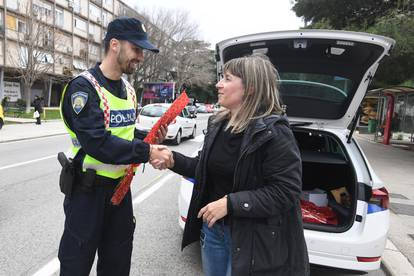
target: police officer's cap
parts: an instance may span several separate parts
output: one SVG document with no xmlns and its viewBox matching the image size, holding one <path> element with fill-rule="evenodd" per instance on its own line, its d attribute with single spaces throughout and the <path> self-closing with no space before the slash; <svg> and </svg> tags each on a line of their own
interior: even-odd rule
<svg viewBox="0 0 414 276">
<path fill-rule="evenodd" d="M 109 41 L 113 38 L 120 40 L 125 40 L 130 42 L 143 49 L 149 50 L 158 54 L 159 50 L 148 40 L 148 36 L 145 27 L 140 20 L 135 18 L 125 17 L 120 17 L 110 22 L 108 26 L 107 32 L 105 37 L 105 41 Z"/>
</svg>

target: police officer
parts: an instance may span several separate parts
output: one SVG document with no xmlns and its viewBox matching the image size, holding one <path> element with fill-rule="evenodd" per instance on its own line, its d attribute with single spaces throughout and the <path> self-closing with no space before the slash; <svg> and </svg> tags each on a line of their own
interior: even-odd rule
<svg viewBox="0 0 414 276">
<path fill-rule="evenodd" d="M 71 150 L 75 172 L 73 186 L 66 194 L 64 202 L 65 226 L 59 247 L 60 275 L 89 275 L 96 251 L 98 252 L 97 275 L 129 275 L 133 236 L 135 225 L 130 190 L 118 207 L 110 204 L 110 200 L 116 186 L 124 175 L 127 164 L 147 162 L 151 159 L 168 160 L 168 152 L 163 150 L 163 146 L 150 145 L 135 137 L 135 124 L 137 101 L 134 89 L 121 75 L 132 73 L 143 59 L 143 49 L 157 53 L 158 49 L 149 42 L 144 25 L 138 19 L 123 17 L 109 23 L 104 41 L 105 55 L 103 60 L 92 68 L 71 80 L 64 89 L 61 104 L 61 113 L 72 141 Z M 162 126 L 159 135 L 162 140 L 166 134 L 166 126 Z"/>
</svg>

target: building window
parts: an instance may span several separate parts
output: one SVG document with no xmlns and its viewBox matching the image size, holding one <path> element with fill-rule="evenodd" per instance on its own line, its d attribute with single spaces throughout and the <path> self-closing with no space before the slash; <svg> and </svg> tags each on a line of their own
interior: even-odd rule
<svg viewBox="0 0 414 276">
<path fill-rule="evenodd" d="M 18 20 L 17 23 L 17 29 L 19 33 L 26 33 L 26 23 L 22 21 Z"/>
<path fill-rule="evenodd" d="M 93 55 L 97 56 L 99 52 L 99 48 L 95 45 L 91 44 L 89 44 L 89 52 L 92 56 Z"/>
<path fill-rule="evenodd" d="M 105 12 L 103 12 L 102 15 L 102 24 L 103 26 L 107 26 L 109 22 L 108 21 L 108 14 Z"/>
<path fill-rule="evenodd" d="M 96 6 L 95 5 L 90 3 L 89 6 L 89 14 L 90 12 L 89 18 L 96 22 L 100 23 L 101 19 L 101 9 Z"/>
<path fill-rule="evenodd" d="M 53 46 L 53 42 L 52 33 L 50 32 L 44 32 L 42 39 L 43 45 L 45 47 L 51 47 Z"/>
<path fill-rule="evenodd" d="M 8 0 L 7 3 L 7 9 L 16 10 L 17 10 L 19 5 L 19 1 L 17 0 Z"/>
<path fill-rule="evenodd" d="M 78 18 L 74 18 L 75 25 L 75 29 L 76 28 L 78 29 L 86 32 L 87 30 L 87 28 L 86 21 L 83 20 Z"/>
<path fill-rule="evenodd" d="M 4 28 L 5 30 L 3 16 L 3 12 L 0 12 L 0 35 L 4 33 Z"/>
<path fill-rule="evenodd" d="M 33 11 L 37 16 L 38 17 L 44 18 L 48 18 L 52 16 L 52 6 L 44 2 L 40 1 L 35 1 L 37 2 L 33 3 Z"/>
<path fill-rule="evenodd" d="M 80 13 L 81 9 L 81 5 L 80 0 L 71 0 L 73 1 L 69 1 L 67 2 L 71 2 L 74 10 L 75 12 Z"/>
<path fill-rule="evenodd" d="M 7 29 L 13 30 L 16 31 L 17 29 L 17 21 L 15 17 L 11 15 L 7 14 L 6 17 L 6 25 Z"/>
<path fill-rule="evenodd" d="M 56 8 L 55 11 L 55 22 L 56 26 L 63 27 L 63 23 L 64 19 L 63 9 L 60 8 Z"/>
<path fill-rule="evenodd" d="M 33 50 L 33 54 L 37 61 L 41 64 L 53 64 L 54 62 L 54 60 L 51 54 L 40 51 Z"/>
<path fill-rule="evenodd" d="M 103 6 L 108 9 L 111 9 L 113 5 L 113 0 L 103 0 Z"/>
</svg>

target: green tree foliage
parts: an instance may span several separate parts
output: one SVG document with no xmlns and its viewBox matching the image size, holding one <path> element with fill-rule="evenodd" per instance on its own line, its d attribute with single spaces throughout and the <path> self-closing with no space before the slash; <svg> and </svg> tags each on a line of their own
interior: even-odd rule
<svg viewBox="0 0 414 276">
<path fill-rule="evenodd" d="M 305 28 L 322 29 L 334 29 L 367 32 L 390 37 L 396 40 L 396 45 L 390 56 L 385 59 L 380 67 L 375 79 L 374 86 L 395 85 L 406 83 L 411 83 L 414 79 L 414 0 L 295 0 L 292 10 L 307 23 Z"/>
<path fill-rule="evenodd" d="M 390 57 L 386 58 L 380 67 L 378 73 L 376 74 L 377 86 L 392 85 L 397 85 L 409 82 L 414 80 L 414 16 L 405 14 L 393 14 L 380 18 L 373 26 L 367 29 L 367 32 L 388 36 L 396 40 L 396 45 L 392 52 Z"/>
</svg>

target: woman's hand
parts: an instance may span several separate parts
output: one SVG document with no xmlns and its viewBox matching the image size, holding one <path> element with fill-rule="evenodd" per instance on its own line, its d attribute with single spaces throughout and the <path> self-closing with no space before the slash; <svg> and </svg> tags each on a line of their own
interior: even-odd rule
<svg viewBox="0 0 414 276">
<path fill-rule="evenodd" d="M 174 167 L 174 160 L 173 155 L 170 149 L 169 150 L 166 146 L 156 145 L 150 145 L 150 159 L 149 161 L 152 166 L 156 169 L 163 170 Z"/>
<path fill-rule="evenodd" d="M 213 226 L 216 221 L 222 218 L 227 215 L 228 212 L 227 207 L 227 196 L 224 197 L 211 203 L 210 203 L 203 207 L 199 212 L 197 217 L 199 218 L 203 217 L 203 221 L 207 223 L 209 228 Z"/>
</svg>

